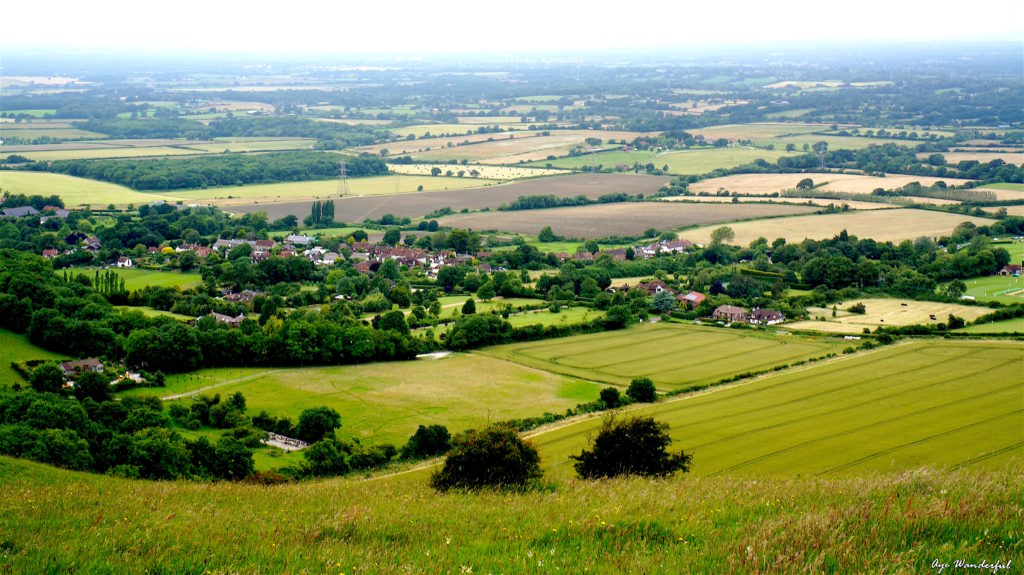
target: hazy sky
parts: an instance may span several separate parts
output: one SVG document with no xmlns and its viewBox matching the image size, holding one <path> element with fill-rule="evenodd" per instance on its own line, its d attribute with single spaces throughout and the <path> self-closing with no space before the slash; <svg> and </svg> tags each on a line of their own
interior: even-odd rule
<svg viewBox="0 0 1024 575">
<path fill-rule="evenodd" d="M 519 0 L 509 2 L 402 0 L 322 3 L 305 1 L 237 2 L 186 0 L 148 2 L 113 0 L 43 0 L 7 3 L 3 10 L 4 28 L 0 48 L 106 49 L 302 53 L 527 51 L 650 48 L 712 44 L 869 40 L 1024 40 L 1024 0 L 949 1 L 860 0 L 855 2 L 738 0 L 650 0 L 638 2 Z"/>
</svg>

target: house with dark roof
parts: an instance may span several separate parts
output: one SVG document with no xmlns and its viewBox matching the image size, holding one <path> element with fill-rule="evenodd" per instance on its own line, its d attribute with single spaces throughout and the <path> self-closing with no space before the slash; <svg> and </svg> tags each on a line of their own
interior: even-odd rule
<svg viewBox="0 0 1024 575">
<path fill-rule="evenodd" d="M 84 372 L 90 371 L 99 373 L 103 372 L 104 367 L 98 358 L 93 357 L 80 360 L 68 361 L 60 363 L 59 367 L 66 378 L 73 378 Z"/>
<path fill-rule="evenodd" d="M 781 323 L 785 321 L 785 316 L 779 311 L 770 309 L 758 308 L 754 308 L 749 315 L 748 319 L 749 323 L 757 325 L 773 325 Z"/>
<path fill-rule="evenodd" d="M 721 305 L 715 309 L 712 315 L 712 319 L 733 322 L 746 322 L 748 319 L 748 312 L 745 308 L 729 305 Z"/>
<path fill-rule="evenodd" d="M 21 206 L 23 207 L 6 208 L 0 211 L 4 217 L 13 217 L 18 218 L 37 215 L 40 212 L 31 206 Z"/>
</svg>

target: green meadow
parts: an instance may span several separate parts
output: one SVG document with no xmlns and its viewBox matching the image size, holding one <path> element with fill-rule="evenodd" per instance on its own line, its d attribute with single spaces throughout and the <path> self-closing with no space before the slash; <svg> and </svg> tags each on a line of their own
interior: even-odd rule
<svg viewBox="0 0 1024 575">
<path fill-rule="evenodd" d="M 25 384 L 24 379 L 11 367 L 11 363 L 15 361 L 39 359 L 63 359 L 60 355 L 46 350 L 31 343 L 26 336 L 0 329 L 0 372 L 0 387 L 7 387 L 17 383 Z"/>
<path fill-rule="evenodd" d="M 1020 277 L 994 275 L 990 276 L 969 279 L 964 281 L 967 287 L 966 295 L 974 297 L 977 301 L 997 301 L 1008 304 L 1015 303 L 1024 303 L 1024 278 Z"/>
<path fill-rule="evenodd" d="M 5 570 L 15 573 L 329 573 L 333 575 L 401 573 L 884 573 L 930 573 L 932 561 L 967 557 L 1006 561 L 1018 557 L 1024 521 L 1019 512 L 1024 476 L 1021 466 L 995 471 L 906 471 L 838 478 L 762 479 L 684 475 L 664 480 L 634 479 L 550 482 L 547 489 L 522 492 L 493 491 L 437 493 L 427 485 L 426 473 L 409 473 L 369 480 L 335 479 L 277 486 L 249 484 L 135 481 L 58 469 L 0 456 L 0 522 Z"/>
<path fill-rule="evenodd" d="M 695 326 L 671 323 L 660 323 L 621 330 L 487 348 L 481 352 L 528 366 L 612 385 L 626 386 L 635 377 L 650 377 L 660 389 L 680 389 L 712 383 L 741 373 L 765 370 L 778 366 L 840 352 L 845 346 L 843 340 L 825 337 L 781 336 L 766 332 Z"/>
<path fill-rule="evenodd" d="M 93 280 L 98 270 L 101 275 L 107 271 L 112 271 L 125 281 L 125 290 L 134 291 L 148 286 L 159 287 L 177 287 L 185 289 L 199 285 L 203 282 L 199 273 L 185 273 L 174 271 L 148 270 L 135 268 L 112 268 L 106 269 L 86 268 L 71 268 L 54 271 L 60 276 L 67 272 L 69 276 L 83 274 Z M 139 311 L 147 313 L 144 309 Z"/>
<path fill-rule="evenodd" d="M 120 185 L 67 175 L 42 172 L 5 171 L 0 171 L 0 190 L 11 194 L 40 195 L 47 196 L 56 194 L 61 197 L 67 207 L 74 207 L 85 205 L 104 207 L 110 204 L 123 205 L 133 203 L 137 205 L 146 204 L 156 200 L 175 201 L 177 198 L 153 193 L 141 193 Z"/>
<path fill-rule="evenodd" d="M 245 395 L 250 415 L 265 410 L 272 415 L 291 417 L 294 423 L 304 409 L 326 405 L 341 413 L 342 425 L 338 436 L 356 438 L 373 444 L 388 443 L 403 445 L 419 425 L 442 424 L 455 431 L 484 426 L 489 422 L 518 417 L 541 416 L 545 411 L 558 412 L 597 399 L 600 386 L 577 378 L 544 372 L 482 355 L 455 354 L 445 358 L 359 365 L 280 369 L 238 369 L 202 370 L 197 373 L 169 376 L 166 389 L 159 390 L 159 395 L 166 397 L 194 391 L 225 396 L 241 391 Z M 129 391 L 137 395 L 153 394 L 153 389 Z M 190 398 L 179 399 L 188 404 Z"/>
</svg>

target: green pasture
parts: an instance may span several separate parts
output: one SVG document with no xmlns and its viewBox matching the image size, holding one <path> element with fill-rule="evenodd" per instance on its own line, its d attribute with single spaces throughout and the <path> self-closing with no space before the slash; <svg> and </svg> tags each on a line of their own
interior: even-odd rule
<svg viewBox="0 0 1024 575">
<path fill-rule="evenodd" d="M 22 115 L 22 114 L 38 118 L 42 118 L 47 115 L 53 115 L 56 113 L 56 109 L 18 109 L 14 110 L 4 109 L 3 111 L 13 115 Z"/>
<path fill-rule="evenodd" d="M 845 347 L 840 339 L 823 337 L 781 336 L 770 333 L 667 323 L 660 323 L 621 330 L 487 348 L 483 353 L 532 367 L 603 383 L 624 386 L 637 377 L 649 377 L 661 389 L 677 389 L 715 382 L 740 373 L 763 370 L 840 351 Z"/>
<path fill-rule="evenodd" d="M 1020 317 L 999 321 L 981 324 L 970 325 L 955 331 L 959 333 L 984 334 L 991 334 L 1014 333 L 1024 334 L 1024 317 Z"/>
<path fill-rule="evenodd" d="M 199 273 L 185 273 L 173 271 L 149 270 L 134 268 L 68 268 L 54 271 L 59 275 L 63 275 L 65 271 L 71 276 L 83 274 L 93 280 L 97 271 L 102 275 L 107 271 L 112 271 L 125 280 L 125 290 L 130 291 L 138 290 L 147 286 L 160 287 L 177 287 L 184 289 L 202 284 L 202 279 Z M 151 310 L 155 313 L 162 313 L 155 310 Z"/>
<path fill-rule="evenodd" d="M 1024 184 L 1020 183 L 1015 183 L 1001 182 L 999 183 L 986 184 L 981 187 L 987 188 L 1004 190 L 1024 192 Z"/>
<path fill-rule="evenodd" d="M 674 441 L 693 455 L 693 473 L 698 475 L 783 476 L 836 475 L 914 469 L 924 466 L 998 469 L 1014 460 L 1020 463 L 1024 446 L 1024 378 L 1020 378 L 1024 345 L 1017 343 L 931 341 L 904 344 L 791 370 L 749 382 L 639 409 L 638 414 L 652 415 L 670 425 Z M 549 469 L 562 477 L 572 472 L 568 455 L 578 452 L 601 424 L 597 418 L 536 435 L 534 440 Z"/>
<path fill-rule="evenodd" d="M 227 395 L 240 391 L 245 395 L 250 415 L 264 410 L 273 415 L 290 417 L 295 422 L 303 409 L 326 405 L 341 413 L 342 425 L 338 435 L 373 443 L 403 444 L 420 424 L 443 424 L 453 431 L 482 426 L 488 422 L 517 417 L 538 416 L 547 411 L 561 412 L 579 403 L 596 400 L 600 388 L 597 384 L 570 377 L 535 370 L 488 356 L 459 354 L 445 358 L 346 366 L 276 369 L 217 369 L 167 377 L 167 388 L 158 392 L 164 397 L 209 387 L 205 393 Z M 138 394 L 152 394 L 154 390 L 132 390 Z"/>
<path fill-rule="evenodd" d="M 147 317 L 167 317 L 181 321 L 190 321 L 195 319 L 195 317 L 181 314 L 173 313 L 169 311 L 160 310 L 147 306 L 126 306 L 115 306 L 116 308 L 126 312 L 138 312 Z M 128 282 L 126 278 L 126 286 Z"/>
<path fill-rule="evenodd" d="M 667 165 L 669 174 L 704 174 L 719 168 L 731 168 L 751 163 L 758 159 L 762 159 L 770 163 L 775 163 L 778 158 L 788 155 L 780 149 L 772 150 L 767 150 L 734 146 L 722 148 L 707 148 L 668 152 L 658 155 L 650 160 L 659 169 Z"/>
<path fill-rule="evenodd" d="M 13 361 L 39 359 L 60 359 L 64 357 L 39 347 L 29 342 L 27 336 L 0 329 L 0 389 L 18 383 L 25 383 L 20 375 L 10 366 Z"/>
<path fill-rule="evenodd" d="M 138 192 L 120 185 L 61 174 L 4 170 L 0 172 L 0 190 L 11 194 L 40 195 L 46 196 L 55 194 L 61 197 L 67 207 L 86 205 L 104 207 L 110 204 L 123 205 L 131 203 L 138 205 L 145 204 L 156 200 L 175 201 L 175 198 L 160 194 Z"/>
</svg>

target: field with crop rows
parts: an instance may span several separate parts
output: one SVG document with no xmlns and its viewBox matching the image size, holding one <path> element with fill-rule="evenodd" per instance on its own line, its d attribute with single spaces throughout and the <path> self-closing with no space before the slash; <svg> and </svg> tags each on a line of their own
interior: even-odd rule
<svg viewBox="0 0 1024 575">
<path fill-rule="evenodd" d="M 832 475 L 916 468 L 923 465 L 999 468 L 1014 460 L 1020 463 L 1024 444 L 1024 380 L 1020 376 L 1024 347 L 1021 343 L 927 341 L 903 344 L 833 360 L 637 410 L 669 423 L 674 441 L 693 454 L 693 472 L 700 475 Z M 552 472 L 564 475 L 572 472 L 568 456 L 585 445 L 587 434 L 594 433 L 601 423 L 595 419 L 536 435 L 535 441 Z"/>
<path fill-rule="evenodd" d="M 767 333 L 666 323 L 660 323 L 623 330 L 487 348 L 483 353 L 533 367 L 604 383 L 625 386 L 635 377 L 647 377 L 653 380 L 659 389 L 670 390 L 711 383 L 743 372 L 758 371 L 843 350 L 842 339 L 821 337 L 777 336 Z"/>
</svg>

